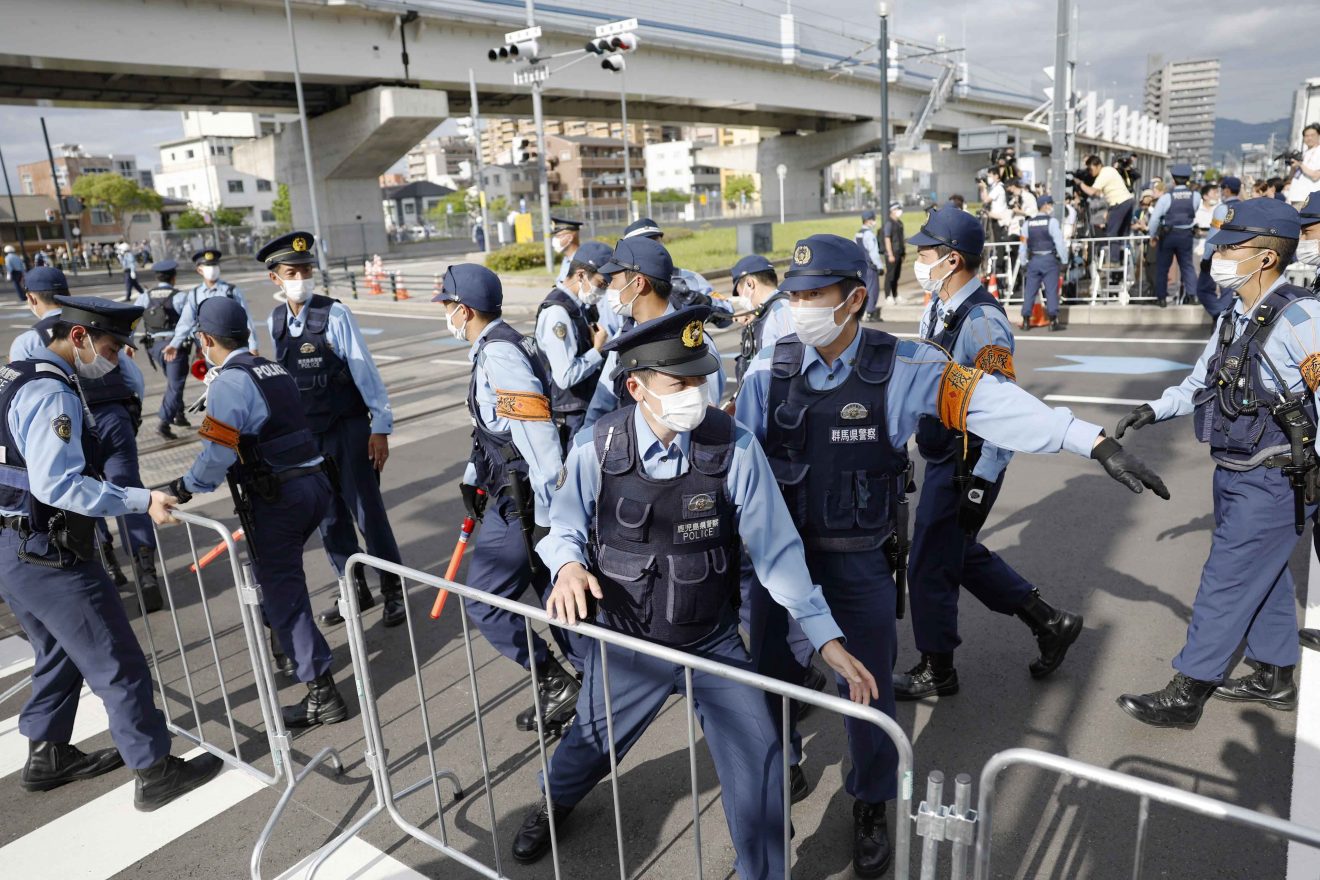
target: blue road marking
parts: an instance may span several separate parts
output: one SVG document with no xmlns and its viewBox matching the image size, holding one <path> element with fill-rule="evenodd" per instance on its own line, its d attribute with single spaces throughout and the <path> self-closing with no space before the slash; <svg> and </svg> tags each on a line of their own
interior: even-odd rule
<svg viewBox="0 0 1320 880">
<path fill-rule="evenodd" d="M 1143 375 L 1161 373 L 1190 371 L 1193 365 L 1156 357 L 1140 357 L 1085 355 L 1058 355 L 1058 359 L 1074 362 L 1065 365 L 1037 368 L 1037 371 L 1044 371 L 1117 375 Z"/>
</svg>

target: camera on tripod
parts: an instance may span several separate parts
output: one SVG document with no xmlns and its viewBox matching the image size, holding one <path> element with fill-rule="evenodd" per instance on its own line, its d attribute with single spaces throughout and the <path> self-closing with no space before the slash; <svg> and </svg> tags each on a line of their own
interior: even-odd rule
<svg viewBox="0 0 1320 880">
<path fill-rule="evenodd" d="M 1280 162 L 1286 165 L 1296 162 L 1301 163 L 1303 155 L 1302 150 L 1294 149 L 1288 149 L 1283 151 L 1274 158 L 1276 162 Z"/>
</svg>

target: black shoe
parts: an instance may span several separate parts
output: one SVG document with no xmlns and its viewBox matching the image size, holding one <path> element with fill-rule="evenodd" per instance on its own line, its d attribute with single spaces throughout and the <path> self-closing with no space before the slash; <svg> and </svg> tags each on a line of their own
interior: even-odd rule
<svg viewBox="0 0 1320 880">
<path fill-rule="evenodd" d="M 886 803 L 870 804 L 859 800 L 854 803 L 853 871 L 857 877 L 872 878 L 880 876 L 890 866 L 893 854 L 887 831 Z"/>
<path fill-rule="evenodd" d="M 1159 300 L 1157 304 L 1159 308 L 1163 309 L 1167 308 L 1167 300 Z"/>
<path fill-rule="evenodd" d="M 134 806 L 140 812 L 152 812 L 213 779 L 223 769 L 223 760 L 208 752 L 186 761 L 170 754 L 150 767 L 136 771 L 137 777 L 135 785 Z"/>
<path fill-rule="evenodd" d="M 960 689 L 956 670 L 953 665 L 953 653 L 923 653 L 919 663 L 905 674 L 893 674 L 893 686 L 896 701 L 907 701 L 918 700 L 934 696 L 938 697 L 956 695 Z"/>
<path fill-rule="evenodd" d="M 1294 683 L 1294 666 L 1281 667 L 1258 662 L 1255 672 L 1240 678 L 1227 680 L 1215 690 L 1214 696 L 1219 699 L 1236 702 L 1258 702 L 1279 710 L 1294 710 L 1297 703 L 1297 690 Z"/>
<path fill-rule="evenodd" d="M 810 786 L 800 765 L 792 765 L 790 768 L 790 802 L 794 804 L 804 800 L 808 795 L 810 791 Z"/>
<path fill-rule="evenodd" d="M 343 722 L 348 716 L 348 709 L 331 676 L 328 672 L 307 684 L 308 692 L 300 703 L 281 708 L 285 728 L 298 729 L 308 728 L 322 723 L 329 724 Z"/>
<path fill-rule="evenodd" d="M 185 414 L 181 412 L 180 414 L 176 415 L 172 421 L 172 426 L 185 427 L 192 427 L 191 423 L 188 419 Z"/>
<path fill-rule="evenodd" d="M 102 543 L 103 559 L 107 572 L 116 586 L 123 586 L 128 583 L 128 579 L 122 569 L 114 553 L 112 546 L 108 543 Z"/>
<path fill-rule="evenodd" d="M 1299 642 L 1302 647 L 1314 650 L 1320 651 L 1320 630 L 1316 629 L 1304 629 L 1298 630 Z"/>
<path fill-rule="evenodd" d="M 405 622 L 406 618 L 405 601 L 401 579 L 397 576 L 389 573 L 381 572 L 381 592 L 384 602 L 382 617 L 382 622 L 385 627 L 395 627 Z"/>
<path fill-rule="evenodd" d="M 535 862 L 541 858 L 550 850 L 551 844 L 549 811 L 544 796 L 540 803 L 527 814 L 515 837 L 512 848 L 512 854 L 517 861 L 525 863 Z M 572 811 L 572 807 L 554 806 L 555 827 L 557 836 L 562 837 L 566 820 Z"/>
<path fill-rule="evenodd" d="M 292 658 L 284 653 L 273 630 L 269 630 L 269 642 L 273 660 L 273 665 L 276 672 L 291 680 L 296 680 L 296 665 Z"/>
<path fill-rule="evenodd" d="M 1205 703 L 1216 689 L 1217 683 L 1193 679 L 1177 672 L 1168 685 L 1161 691 L 1141 695 L 1125 694 L 1117 699 L 1118 705 L 1135 719 L 1151 726 L 1192 728 L 1199 720 Z"/>
<path fill-rule="evenodd" d="M 21 773 L 21 787 L 28 791 L 47 791 L 77 780 L 87 779 L 102 775 L 123 766 L 123 760 L 119 752 L 113 748 L 98 750 L 89 754 L 83 752 L 71 744 L 36 741 L 30 741 L 29 757 Z"/>
<path fill-rule="evenodd" d="M 829 682 L 828 676 L 813 665 L 808 665 L 802 686 L 816 691 L 823 691 Z M 810 715 L 815 706 L 810 703 L 800 703 L 793 700 L 793 707 L 796 711 L 796 717 L 798 721 L 802 721 Z"/>
<path fill-rule="evenodd" d="M 576 677 L 563 666 L 552 654 L 548 654 L 545 662 L 538 664 L 538 689 L 543 721 L 548 734 L 558 733 L 568 726 L 574 717 L 577 698 L 581 687 Z M 518 730 L 534 732 L 537 728 L 534 705 L 518 715 L 515 722 Z"/>
<path fill-rule="evenodd" d="M 176 434 L 171 430 L 170 425 L 164 422 L 160 422 L 157 427 L 156 432 L 160 437 L 170 440 L 178 439 Z"/>
<path fill-rule="evenodd" d="M 155 556 L 154 549 L 149 547 L 140 547 L 136 552 L 138 567 L 137 572 L 141 579 L 142 598 L 147 613 L 153 613 L 162 609 L 164 605 L 154 560 Z"/>
<path fill-rule="evenodd" d="M 1050 332 L 1060 332 L 1067 328 L 1061 324 L 1057 316 L 1055 316 L 1050 319 Z"/>
<path fill-rule="evenodd" d="M 1054 608 L 1041 599 L 1038 591 L 1033 590 L 1024 606 L 1017 612 L 1017 616 L 1027 624 L 1037 639 L 1040 655 L 1029 664 L 1031 677 L 1039 679 L 1048 676 L 1061 665 L 1069 648 L 1078 638 L 1083 628 L 1083 617 Z"/>
<path fill-rule="evenodd" d="M 1032 329 L 1029 320 L 1030 319 L 1023 319 L 1020 325 L 1020 329 L 1024 332 L 1028 332 Z"/>
<path fill-rule="evenodd" d="M 354 579 L 356 584 L 359 610 L 365 611 L 375 606 L 375 599 L 366 583 L 365 573 L 360 568 L 356 570 Z M 337 597 L 329 608 L 317 615 L 318 622 L 325 626 L 335 626 L 343 623 L 344 619 L 339 609 L 339 601 Z"/>
</svg>

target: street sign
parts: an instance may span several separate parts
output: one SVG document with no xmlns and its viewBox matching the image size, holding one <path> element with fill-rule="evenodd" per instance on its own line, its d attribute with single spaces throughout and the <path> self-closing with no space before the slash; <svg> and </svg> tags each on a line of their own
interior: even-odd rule
<svg viewBox="0 0 1320 880">
<path fill-rule="evenodd" d="M 781 180 L 785 178 L 788 170 L 786 165 L 781 163 L 776 168 L 776 174 Z"/>
<path fill-rule="evenodd" d="M 635 17 L 630 19 L 618 21 L 603 25 L 600 25 L 595 28 L 595 34 L 597 38 L 612 36 L 618 34 L 635 30 L 638 28 L 638 21 Z"/>
<path fill-rule="evenodd" d="M 510 45 L 521 42 L 538 39 L 542 36 L 542 30 L 540 26 L 535 26 L 512 32 L 506 33 L 504 37 L 506 44 Z"/>
<path fill-rule="evenodd" d="M 549 73 L 548 68 L 539 65 L 530 67 L 526 70 L 515 71 L 515 85 L 530 85 L 534 83 L 544 82 L 548 79 Z"/>
<path fill-rule="evenodd" d="M 982 128 L 965 128 L 960 130 L 958 134 L 958 150 L 959 154 L 989 152 L 990 150 L 1008 146 L 1009 142 L 1009 130 L 1003 126 L 990 126 Z"/>
</svg>

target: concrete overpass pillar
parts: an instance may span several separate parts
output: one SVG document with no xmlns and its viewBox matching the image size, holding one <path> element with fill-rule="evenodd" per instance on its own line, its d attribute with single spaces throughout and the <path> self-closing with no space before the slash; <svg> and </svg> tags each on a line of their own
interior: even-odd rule
<svg viewBox="0 0 1320 880">
<path fill-rule="evenodd" d="M 308 120 L 314 178 L 319 202 L 324 252 L 329 259 L 356 258 L 388 250 L 378 177 L 448 117 L 447 95 L 444 91 L 389 87 L 377 87 L 354 95 L 348 105 Z M 295 226 L 311 230 L 311 204 L 300 127 L 294 123 L 280 132 L 234 148 L 232 160 L 238 170 L 288 185 Z"/>
</svg>

